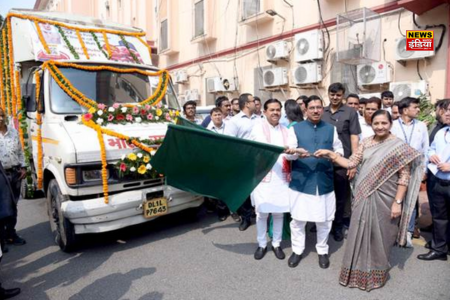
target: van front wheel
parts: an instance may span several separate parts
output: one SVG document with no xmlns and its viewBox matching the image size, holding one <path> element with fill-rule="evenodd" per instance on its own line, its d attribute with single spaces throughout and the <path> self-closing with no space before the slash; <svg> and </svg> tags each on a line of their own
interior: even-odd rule
<svg viewBox="0 0 450 300">
<path fill-rule="evenodd" d="M 49 183 L 47 193 L 47 207 L 51 229 L 55 239 L 56 244 L 58 244 L 61 250 L 65 252 L 69 252 L 73 250 L 76 244 L 76 237 L 73 224 L 67 219 L 64 216 L 61 209 L 61 205 L 63 202 L 68 200 L 68 196 L 62 195 L 60 189 L 56 180 L 52 179 Z"/>
</svg>

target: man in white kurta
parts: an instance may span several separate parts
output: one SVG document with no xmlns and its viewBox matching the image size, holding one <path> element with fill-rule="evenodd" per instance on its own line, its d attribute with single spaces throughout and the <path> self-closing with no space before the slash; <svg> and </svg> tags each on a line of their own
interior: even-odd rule
<svg viewBox="0 0 450 300">
<path fill-rule="evenodd" d="M 284 259 L 285 255 L 280 246 L 282 237 L 283 221 L 283 214 L 289 211 L 290 208 L 288 195 L 289 187 L 290 163 L 286 160 L 285 154 L 281 154 L 271 170 L 254 190 L 251 195 L 252 204 L 254 205 L 257 216 L 257 235 L 258 247 L 255 253 L 254 257 L 258 260 L 263 258 L 267 250 L 267 222 L 270 213 L 272 215 L 273 223 L 273 231 L 272 248 L 275 254 L 278 259 Z M 270 99 L 264 105 L 264 113 L 266 118 L 254 126 L 252 130 L 252 139 L 257 142 L 266 143 L 282 147 L 286 147 L 288 142 L 288 129 L 279 123 L 281 115 L 281 103 L 275 99 Z"/>
<path fill-rule="evenodd" d="M 316 249 L 319 256 L 319 267 L 324 268 L 329 268 L 328 247 L 327 241 L 336 209 L 336 202 L 333 179 L 333 167 L 331 162 L 313 156 L 314 152 L 323 146 L 343 156 L 343 148 L 335 127 L 321 120 L 323 109 L 322 99 L 309 100 L 305 100 L 307 120 L 293 126 L 289 131 L 289 154 L 286 158 L 293 160 L 292 171 L 292 179 L 289 190 L 290 208 L 292 219 L 290 226 L 291 230 L 292 254 L 288 262 L 289 267 L 296 267 L 302 258 L 302 254 L 305 248 L 305 227 L 307 222 L 315 222 L 317 229 L 317 238 Z"/>
</svg>

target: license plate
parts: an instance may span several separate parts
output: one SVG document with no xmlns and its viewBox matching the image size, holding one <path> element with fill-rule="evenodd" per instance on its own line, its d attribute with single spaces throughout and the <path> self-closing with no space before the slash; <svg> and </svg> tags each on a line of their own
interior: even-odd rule
<svg viewBox="0 0 450 300">
<path fill-rule="evenodd" d="M 144 209 L 144 217 L 147 218 L 151 218 L 157 216 L 166 214 L 168 212 L 167 199 L 168 198 L 162 197 L 161 198 L 157 198 L 145 201 L 143 209 Z"/>
</svg>

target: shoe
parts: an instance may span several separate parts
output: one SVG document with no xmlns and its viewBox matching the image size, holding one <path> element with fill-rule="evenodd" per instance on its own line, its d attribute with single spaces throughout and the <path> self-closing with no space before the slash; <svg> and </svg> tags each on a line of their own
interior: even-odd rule
<svg viewBox="0 0 450 300">
<path fill-rule="evenodd" d="M 17 235 L 15 235 L 15 236 L 11 238 L 7 238 L 6 240 L 7 244 L 20 245 L 24 245 L 26 244 L 26 240 L 25 240 L 19 236 Z"/>
<path fill-rule="evenodd" d="M 231 216 L 235 222 L 241 222 L 241 217 L 236 213 L 232 213 Z"/>
<path fill-rule="evenodd" d="M 323 254 L 325 255 L 318 255 L 319 257 L 319 266 L 323 269 L 327 269 L 329 267 L 330 263 L 329 259 L 328 254 Z"/>
<path fill-rule="evenodd" d="M 408 248 L 413 248 L 412 239 L 412 234 L 411 232 L 407 232 L 407 239 L 405 247 Z"/>
<path fill-rule="evenodd" d="M 292 268 L 298 267 L 297 266 L 300 262 L 302 258 L 302 255 L 298 255 L 294 253 L 293 252 L 288 261 L 288 266 Z"/>
<path fill-rule="evenodd" d="M 422 254 L 417 256 L 418 259 L 428 261 L 434 260 L 438 260 L 447 261 L 447 255 L 448 254 L 444 253 L 441 254 L 435 251 L 431 250 L 426 254 Z"/>
<path fill-rule="evenodd" d="M 415 227 L 414 230 L 412 237 L 416 239 L 419 239 L 420 237 L 420 229 L 417 227 Z"/>
<path fill-rule="evenodd" d="M 265 256 L 267 249 L 267 247 L 258 247 L 256 251 L 255 252 L 254 256 L 255 260 L 260 260 Z"/>
<path fill-rule="evenodd" d="M 18 295 L 19 293 L 20 295 L 21 289 L 19 288 L 5 289 L 1 288 L 0 291 L 0 299 L 8 299 Z"/>
<path fill-rule="evenodd" d="M 277 258 L 281 260 L 284 260 L 285 258 L 285 254 L 282 249 L 281 247 L 272 247 L 272 249 L 276 257 Z"/>
<path fill-rule="evenodd" d="M 239 226 L 239 230 L 241 231 L 245 231 L 251 224 L 250 220 L 246 219 L 243 218 Z"/>
<path fill-rule="evenodd" d="M 228 217 L 230 215 L 227 213 L 218 213 L 218 220 L 221 222 L 225 221 Z"/>
<path fill-rule="evenodd" d="M 342 231 L 343 230 L 335 230 L 333 234 L 333 237 L 335 241 L 339 242 L 343 241 L 344 237 L 344 235 Z"/>
<path fill-rule="evenodd" d="M 431 249 L 431 241 L 428 241 L 424 246 L 424 248 L 429 249 Z"/>
</svg>

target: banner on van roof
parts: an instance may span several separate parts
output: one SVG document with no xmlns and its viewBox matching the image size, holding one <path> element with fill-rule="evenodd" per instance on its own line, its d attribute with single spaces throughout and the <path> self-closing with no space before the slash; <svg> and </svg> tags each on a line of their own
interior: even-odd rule
<svg viewBox="0 0 450 300">
<path fill-rule="evenodd" d="M 90 59 L 86 57 L 75 30 L 60 27 L 73 50 L 70 50 L 66 42 L 56 26 L 54 25 L 39 23 L 42 34 L 51 52 L 50 54 L 47 53 L 39 38 L 35 23 L 31 21 L 28 21 L 32 34 L 32 38 L 35 60 L 43 61 L 50 60 L 71 60 L 104 62 L 113 61 L 131 63 L 138 63 L 134 60 L 136 58 L 140 64 L 152 65 L 149 50 L 138 38 L 131 36 L 124 36 L 130 50 L 129 51 L 119 35 L 106 33 L 112 54 L 110 59 L 106 58 L 107 51 L 106 44 L 102 33 L 93 33 L 97 36 L 98 45 L 93 36 L 90 32 L 80 32 L 81 37 L 85 45 Z M 74 55 L 72 51 L 77 53 L 79 57 L 78 60 Z M 135 58 L 131 55 L 130 51 L 134 54 Z"/>
</svg>

